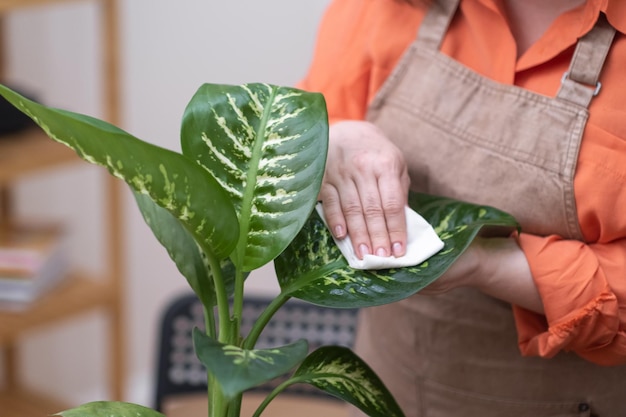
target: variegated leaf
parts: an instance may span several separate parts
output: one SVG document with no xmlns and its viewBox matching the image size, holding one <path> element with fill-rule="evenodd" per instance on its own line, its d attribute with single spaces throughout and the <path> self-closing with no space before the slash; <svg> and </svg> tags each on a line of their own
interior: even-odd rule
<svg viewBox="0 0 626 417">
<path fill-rule="evenodd" d="M 284 374 L 302 362 L 308 353 L 308 343 L 303 339 L 291 344 L 275 348 L 246 350 L 236 346 L 223 344 L 206 335 L 195 327 L 193 334 L 193 341 L 196 354 L 200 361 L 215 378 L 220 386 L 223 394 L 229 401 L 239 394 L 247 390 Z"/>
<path fill-rule="evenodd" d="M 409 202 L 411 207 L 422 215 L 434 228 L 445 245 L 441 251 L 422 263 L 413 267 L 373 271 L 356 270 L 349 267 L 324 224 L 315 211 L 292 243 L 275 261 L 276 272 L 283 293 L 320 305 L 332 307 L 365 307 L 390 303 L 411 296 L 441 276 L 464 251 L 478 234 L 488 230 L 492 234 L 508 235 L 519 226 L 513 217 L 503 212 L 487 206 L 480 206 L 444 198 L 422 194 L 411 194 Z"/>
<path fill-rule="evenodd" d="M 75 150 L 80 157 L 91 163 L 105 166 L 113 175 L 126 181 L 135 191 L 147 195 L 160 206 L 165 208 L 183 224 L 205 248 L 221 258 L 227 257 L 236 245 L 238 237 L 238 221 L 229 197 L 212 176 L 194 162 L 182 155 L 143 141 L 106 122 L 88 116 L 44 106 L 27 99 L 0 84 L 0 94 L 16 107 L 30 117 L 53 139 Z"/>
<path fill-rule="evenodd" d="M 84 404 L 78 407 L 55 414 L 55 416 L 70 417 L 166 417 L 162 414 L 149 408 L 135 404 L 130 403 L 107 401 L 99 401 Z"/>
<path fill-rule="evenodd" d="M 152 201 L 148 196 L 134 192 L 135 199 L 146 223 L 150 227 L 158 241 L 163 245 L 181 273 L 187 280 L 190 286 L 206 308 L 216 305 L 215 289 L 212 274 L 205 255 L 190 233 L 186 230 L 178 219 Z M 228 295 L 232 294 L 234 288 L 235 274 L 235 268 L 229 258 L 225 258 L 221 262 L 223 282 Z"/>
<path fill-rule="evenodd" d="M 290 382 L 308 383 L 330 394 L 354 405 L 371 417 L 402 417 L 404 414 L 389 391 L 378 377 L 365 362 L 356 355 L 348 348 L 336 346 L 326 346 L 318 349 L 309 355 L 290 379 Z"/>
<path fill-rule="evenodd" d="M 212 174 L 228 193 L 239 215 L 241 228 L 238 249 L 233 255 L 236 264 L 241 264 L 244 271 L 251 271 L 273 260 L 289 243 L 300 229 L 313 209 L 322 179 L 327 149 L 328 126 L 325 102 L 321 95 L 291 88 L 260 84 L 233 86 L 205 84 L 198 90 L 185 111 L 181 136 L 183 154 L 196 161 Z"/>
</svg>

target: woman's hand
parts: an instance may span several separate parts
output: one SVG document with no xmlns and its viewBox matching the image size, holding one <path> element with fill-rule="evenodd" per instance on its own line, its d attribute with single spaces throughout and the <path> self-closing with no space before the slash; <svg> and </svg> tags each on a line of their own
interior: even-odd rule
<svg viewBox="0 0 626 417">
<path fill-rule="evenodd" d="M 336 238 L 341 239 L 349 234 L 357 255 L 360 259 L 366 254 L 375 254 L 381 256 L 403 256 L 406 250 L 406 221 L 404 211 L 407 201 L 410 182 L 404 157 L 398 148 L 373 124 L 362 121 L 347 121 L 334 124 L 330 129 L 329 149 L 325 174 L 319 196 L 323 203 L 326 219 L 330 229 Z"/>
<path fill-rule="evenodd" d="M 493 297 L 538 313 L 544 314 L 544 307 L 525 256 L 514 238 L 502 237 L 487 238 L 477 237 L 466 250 L 451 266 L 445 273 L 434 282 L 418 293 L 422 295 L 435 295 L 447 292 L 457 287 L 473 287 Z"/>
</svg>

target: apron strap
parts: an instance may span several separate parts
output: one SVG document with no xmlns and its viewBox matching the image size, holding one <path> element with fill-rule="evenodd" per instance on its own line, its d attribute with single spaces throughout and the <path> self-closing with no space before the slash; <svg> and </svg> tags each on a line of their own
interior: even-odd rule
<svg viewBox="0 0 626 417">
<path fill-rule="evenodd" d="M 601 84 L 598 80 L 607 55 L 615 34 L 615 30 L 608 22 L 604 14 L 600 13 L 598 20 L 592 30 L 582 37 L 578 42 L 568 71 L 562 75 L 561 85 L 556 98 L 570 102 L 587 108 L 593 97 L 597 95 L 601 88 Z"/>
<path fill-rule="evenodd" d="M 417 34 L 417 43 L 433 51 L 438 51 L 440 47 L 449 25 L 458 7 L 460 0 L 437 0 L 432 1 L 426 14 L 421 24 Z"/>
</svg>

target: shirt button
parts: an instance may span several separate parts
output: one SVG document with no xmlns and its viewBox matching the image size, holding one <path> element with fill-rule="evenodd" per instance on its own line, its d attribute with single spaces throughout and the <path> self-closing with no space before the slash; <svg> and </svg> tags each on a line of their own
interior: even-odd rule
<svg viewBox="0 0 626 417">
<path fill-rule="evenodd" d="M 578 407 L 578 409 L 580 412 L 584 412 L 589 410 L 590 408 L 589 404 L 587 403 L 580 403 Z"/>
</svg>

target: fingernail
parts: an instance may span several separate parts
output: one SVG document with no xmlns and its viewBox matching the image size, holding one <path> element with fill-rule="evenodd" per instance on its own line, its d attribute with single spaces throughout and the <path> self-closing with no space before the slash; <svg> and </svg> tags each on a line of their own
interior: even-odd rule
<svg viewBox="0 0 626 417">
<path fill-rule="evenodd" d="M 394 242 L 392 246 L 393 255 L 397 257 L 403 256 L 402 255 L 402 244 L 398 242 Z"/>
<path fill-rule="evenodd" d="M 382 248 L 378 248 L 376 252 L 376 255 L 380 257 L 387 257 L 387 253 L 385 249 L 381 247 Z"/>
<path fill-rule="evenodd" d="M 361 253 L 361 257 L 362 256 L 370 254 L 368 246 L 364 244 L 360 244 L 362 245 L 359 245 L 359 252 Z"/>
<path fill-rule="evenodd" d="M 344 230 L 342 226 L 341 225 L 337 225 L 334 229 L 335 233 L 335 237 L 339 238 L 343 237 L 344 233 Z"/>
</svg>

